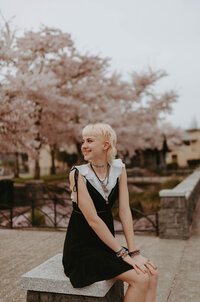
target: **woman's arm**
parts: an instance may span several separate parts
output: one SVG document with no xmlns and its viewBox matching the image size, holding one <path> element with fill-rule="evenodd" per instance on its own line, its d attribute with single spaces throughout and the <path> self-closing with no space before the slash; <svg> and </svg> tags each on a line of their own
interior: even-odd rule
<svg viewBox="0 0 200 302">
<path fill-rule="evenodd" d="M 79 173 L 78 182 L 78 205 L 84 216 L 90 226 L 104 243 L 110 247 L 113 251 L 118 252 L 121 247 L 121 246 L 114 236 L 112 234 L 107 226 L 104 222 L 98 215 L 95 207 L 87 189 L 83 176 Z M 73 191 L 74 183 L 74 174 L 75 172 L 76 171 L 72 170 L 69 175 L 70 185 L 75 201 L 77 201 L 77 196 L 76 192 Z"/>
<path fill-rule="evenodd" d="M 134 238 L 133 223 L 132 216 L 129 203 L 129 196 L 127 182 L 127 175 L 125 167 L 123 167 L 122 173 L 121 173 L 119 181 L 119 216 L 122 223 L 123 228 L 128 247 L 129 251 L 132 251 L 136 249 Z M 135 265 L 139 263 L 139 266 L 137 266 L 137 270 L 139 268 L 144 274 L 146 269 L 145 265 L 143 264 L 147 264 L 147 260 L 148 262 L 148 269 L 152 275 L 155 272 L 152 270 L 157 268 L 146 258 L 141 255 L 135 255 L 129 262 L 129 264 L 133 265 L 135 269 L 136 269 Z M 138 270 L 135 271 L 138 272 Z"/>
<path fill-rule="evenodd" d="M 129 196 L 127 182 L 127 177 L 126 168 L 124 167 L 123 166 L 119 181 L 119 215 L 123 228 L 129 251 L 132 251 L 136 249 L 134 238 L 133 223 L 132 216 L 129 203 Z"/>
</svg>

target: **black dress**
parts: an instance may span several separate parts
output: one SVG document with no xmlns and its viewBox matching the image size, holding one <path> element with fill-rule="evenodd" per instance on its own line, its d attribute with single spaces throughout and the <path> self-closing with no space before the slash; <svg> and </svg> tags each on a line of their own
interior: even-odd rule
<svg viewBox="0 0 200 302">
<path fill-rule="evenodd" d="M 62 262 L 65 275 L 70 278 L 71 283 L 74 288 L 80 288 L 91 284 L 98 281 L 111 279 L 120 274 L 126 271 L 133 269 L 133 267 L 120 258 L 117 258 L 114 251 L 103 242 L 89 225 L 77 204 L 73 200 L 73 210 L 69 222 L 64 243 Z M 113 219 L 111 209 L 114 203 L 118 199 L 119 191 L 119 178 L 117 178 L 116 184 L 112 189 L 108 197 L 109 203 L 106 204 L 105 200 L 96 188 L 86 179 L 86 185 L 89 193 L 92 199 L 97 212 L 99 216 L 105 223 L 113 235 L 115 237 Z M 77 190 L 77 179 L 79 171 L 75 166 L 71 169 L 75 169 L 75 187 Z"/>
</svg>

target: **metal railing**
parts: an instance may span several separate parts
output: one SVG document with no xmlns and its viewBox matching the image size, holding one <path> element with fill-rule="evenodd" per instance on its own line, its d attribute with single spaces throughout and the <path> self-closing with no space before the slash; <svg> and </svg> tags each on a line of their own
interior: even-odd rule
<svg viewBox="0 0 200 302">
<path fill-rule="evenodd" d="M 137 232 L 155 232 L 157 237 L 158 235 L 159 237 L 159 227 L 158 212 L 154 213 L 145 214 L 142 212 L 132 207 L 131 208 L 132 215 L 134 218 L 134 212 L 135 212 L 141 215 L 141 218 L 145 218 L 150 224 L 151 225 L 151 229 L 147 228 L 143 229 L 137 229 L 137 224 L 139 220 L 133 220 L 134 222 L 134 231 Z M 148 216 L 153 216 L 155 217 L 154 221 Z"/>
<path fill-rule="evenodd" d="M 62 204 L 67 201 L 70 203 L 70 199 L 67 198 L 50 197 L 44 198 L 31 199 L 30 205 L 23 207 L 23 211 L 16 210 L 17 208 L 12 205 L 5 204 L 1 204 L 0 215 L 0 227 L 7 228 L 30 228 L 34 227 L 41 228 L 62 228 L 66 229 L 68 224 L 64 225 L 64 226 L 59 224 L 63 219 L 71 217 L 71 211 L 65 214 L 58 211 L 57 206 L 59 205 L 65 208 L 67 207 L 62 205 Z M 137 224 L 139 220 L 133 219 L 134 232 L 154 232 L 158 237 L 159 233 L 158 213 L 146 214 L 136 209 L 131 207 L 132 216 L 134 217 L 135 213 L 138 213 L 141 217 L 147 220 L 151 226 L 151 228 L 140 229 L 142 228 L 137 229 Z M 50 221 L 50 224 L 46 224 L 38 223 L 37 225 L 37 219 L 36 210 L 39 212 Z M 27 223 L 23 225 L 23 224 L 15 226 L 13 225 L 13 221 L 14 217 L 18 216 L 22 215 Z M 48 213 L 41 209 L 41 206 L 48 205 L 53 205 L 53 209 Z M 2 222 L 2 216 L 4 219 L 4 225 Z M 24 214 L 30 213 L 29 217 Z M 154 220 L 152 220 L 152 216 L 154 216 Z M 42 202 L 40 205 L 39 201 Z M 5 226 L 5 221 L 7 222 Z M 4 207 L 4 209 L 1 208 Z"/>
</svg>

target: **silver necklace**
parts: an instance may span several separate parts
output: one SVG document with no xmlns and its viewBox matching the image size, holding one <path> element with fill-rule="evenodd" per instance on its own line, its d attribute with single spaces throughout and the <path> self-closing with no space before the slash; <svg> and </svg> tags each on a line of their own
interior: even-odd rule
<svg viewBox="0 0 200 302">
<path fill-rule="evenodd" d="M 107 185 L 109 181 L 109 165 L 107 162 L 107 170 L 106 177 L 102 180 L 100 179 L 93 168 L 93 166 L 91 162 L 90 163 L 91 168 L 99 181 L 104 192 L 106 197 L 105 200 L 106 198 L 106 204 L 110 203 L 109 202 L 108 197 L 108 192 L 109 192 L 106 186 L 107 186 Z M 106 178 L 107 177 L 106 185 L 104 182 Z"/>
<path fill-rule="evenodd" d="M 101 166 L 101 168 L 106 166 L 106 164 L 102 165 L 99 165 L 91 164 L 95 167 L 100 168 Z"/>
</svg>

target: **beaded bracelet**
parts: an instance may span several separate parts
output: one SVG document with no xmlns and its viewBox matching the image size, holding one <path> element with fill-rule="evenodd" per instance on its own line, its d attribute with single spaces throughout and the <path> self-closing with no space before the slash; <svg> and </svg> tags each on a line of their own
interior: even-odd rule
<svg viewBox="0 0 200 302">
<path fill-rule="evenodd" d="M 129 255 L 133 257 L 140 254 L 140 250 L 138 249 L 135 250 L 131 252 L 129 252 Z"/>
<path fill-rule="evenodd" d="M 123 247 L 121 247 L 119 251 L 115 253 L 118 258 L 118 254 L 119 256 L 120 254 L 123 249 Z"/>
<path fill-rule="evenodd" d="M 121 257 L 123 260 L 128 254 L 128 252 L 125 250 Z"/>
<path fill-rule="evenodd" d="M 119 257 L 123 258 L 121 259 L 125 258 L 128 254 L 128 250 L 124 247 L 122 247 L 117 253 L 116 251 L 116 256 Z"/>
<path fill-rule="evenodd" d="M 122 246 L 119 251 L 115 253 L 117 257 L 121 257 L 122 259 L 126 257 L 128 255 L 133 258 L 135 256 L 140 254 L 140 250 L 139 249 L 133 250 L 135 251 L 128 252 L 128 248 L 127 248 L 123 246 Z"/>
</svg>

